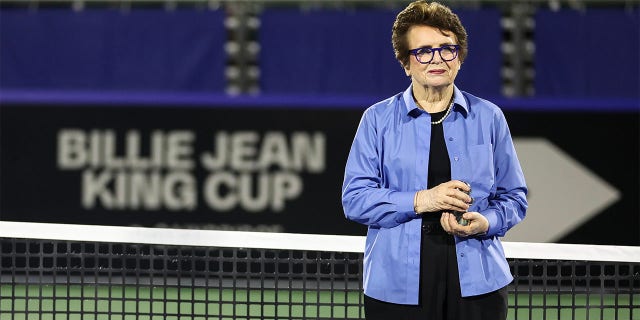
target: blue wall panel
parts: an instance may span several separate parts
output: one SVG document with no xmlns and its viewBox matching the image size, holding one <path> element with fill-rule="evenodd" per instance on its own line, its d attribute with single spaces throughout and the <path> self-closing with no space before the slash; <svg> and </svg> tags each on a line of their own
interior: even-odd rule
<svg viewBox="0 0 640 320">
<path fill-rule="evenodd" d="M 640 97 L 640 10 L 606 9 L 589 9 L 583 12 L 572 10 L 563 10 L 555 12 L 547 10 L 539 10 L 536 15 L 535 42 L 536 49 L 535 58 L 536 81 L 535 79 L 536 96 L 620 97 Z"/>
<path fill-rule="evenodd" d="M 456 80 L 456 83 L 460 89 L 485 98 L 500 96 L 502 84 L 501 76 L 502 58 L 501 44 L 502 38 L 502 30 L 500 24 L 501 15 L 498 9 L 490 8 L 478 9 L 454 10 L 458 15 L 468 34 L 469 52 L 467 58 L 463 64 Z"/>
<path fill-rule="evenodd" d="M 406 88 L 410 83 L 399 64 L 395 59 L 391 43 L 391 26 L 395 17 L 394 13 L 389 11 L 360 11 L 356 12 L 336 11 L 308 11 L 271 9 L 263 12 L 259 38 L 261 45 L 261 89 L 266 93 L 368 94 L 393 94 Z"/>
<path fill-rule="evenodd" d="M 180 90 L 218 92 L 224 91 L 224 72 L 225 58 L 223 45 L 226 38 L 223 22 L 224 14 L 220 11 L 137 9 L 127 12 L 117 10 L 89 9 L 77 12 L 67 9 L 41 9 L 33 12 L 22 9 L 0 10 L 0 87 L 5 88 L 128 90 Z"/>
</svg>

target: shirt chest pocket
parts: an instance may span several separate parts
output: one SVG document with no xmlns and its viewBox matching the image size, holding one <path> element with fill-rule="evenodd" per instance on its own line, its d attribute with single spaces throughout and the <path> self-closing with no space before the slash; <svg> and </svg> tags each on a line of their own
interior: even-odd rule
<svg viewBox="0 0 640 320">
<path fill-rule="evenodd" d="M 484 144 L 482 145 L 476 145 L 469 148 L 471 183 L 474 193 L 481 195 L 488 195 L 494 184 L 495 180 L 495 171 L 492 144 Z"/>
</svg>

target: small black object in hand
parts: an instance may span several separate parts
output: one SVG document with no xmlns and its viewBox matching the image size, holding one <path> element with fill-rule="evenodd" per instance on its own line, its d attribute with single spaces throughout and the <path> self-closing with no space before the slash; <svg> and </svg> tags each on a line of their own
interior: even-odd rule
<svg viewBox="0 0 640 320">
<path fill-rule="evenodd" d="M 468 220 L 463 218 L 462 216 L 464 213 L 465 212 L 454 211 L 453 214 L 455 215 L 456 219 L 460 225 L 466 226 L 469 222 Z M 466 191 L 459 189 L 458 190 L 462 191 L 468 195 L 470 195 L 471 191 L 471 185 L 468 183 L 464 181 L 461 181 L 468 185 L 469 187 L 469 191 Z M 473 198 L 471 198 L 471 200 L 470 204 L 473 203 Z"/>
</svg>

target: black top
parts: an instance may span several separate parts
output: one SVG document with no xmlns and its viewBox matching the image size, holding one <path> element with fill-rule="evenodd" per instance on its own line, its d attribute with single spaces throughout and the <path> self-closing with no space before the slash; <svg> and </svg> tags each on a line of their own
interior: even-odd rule
<svg viewBox="0 0 640 320">
<path fill-rule="evenodd" d="M 450 161 L 445 141 L 442 122 L 439 124 L 432 124 L 431 130 L 430 145 L 429 161 L 427 183 L 427 188 L 432 188 L 440 184 L 451 180 L 451 174 Z M 447 110 L 431 114 L 432 121 L 439 121 L 445 114 Z M 425 214 L 427 215 L 422 215 L 424 220 L 440 220 L 440 214 Z"/>
<path fill-rule="evenodd" d="M 430 142 L 431 147 L 430 148 L 428 174 L 427 188 L 432 188 L 451 179 L 451 174 L 450 161 L 446 146 L 442 123 L 438 124 L 432 124 Z M 439 120 L 446 114 L 446 110 L 444 111 L 431 114 L 433 122 Z"/>
</svg>

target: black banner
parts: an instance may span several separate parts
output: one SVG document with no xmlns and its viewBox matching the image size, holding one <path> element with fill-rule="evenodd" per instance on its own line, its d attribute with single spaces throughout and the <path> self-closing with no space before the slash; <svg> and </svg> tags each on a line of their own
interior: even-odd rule
<svg viewBox="0 0 640 320">
<path fill-rule="evenodd" d="M 307 109 L 257 109 L 110 107 L 6 107 L 2 107 L 2 219 L 11 220 L 90 224 L 129 225 L 310 233 L 362 234 L 365 227 L 346 221 L 341 211 L 340 192 L 345 160 L 360 117 L 360 111 L 349 112 Z"/>
<path fill-rule="evenodd" d="M 340 108 L 216 107 L 76 105 L 6 105 L 1 106 L 0 216 L 1 220 L 86 224 L 307 233 L 364 235 L 367 228 L 343 218 L 340 195 L 346 157 L 364 108 Z M 638 206 L 638 112 L 601 113 L 572 111 L 558 112 L 506 111 L 513 137 L 543 137 L 562 149 L 612 186 L 620 195 L 613 203 L 560 240 L 565 242 L 637 245 L 640 241 L 640 216 Z M 530 186 L 531 197 L 536 195 L 536 186 Z M 570 202 L 560 204 L 572 208 Z"/>
</svg>

